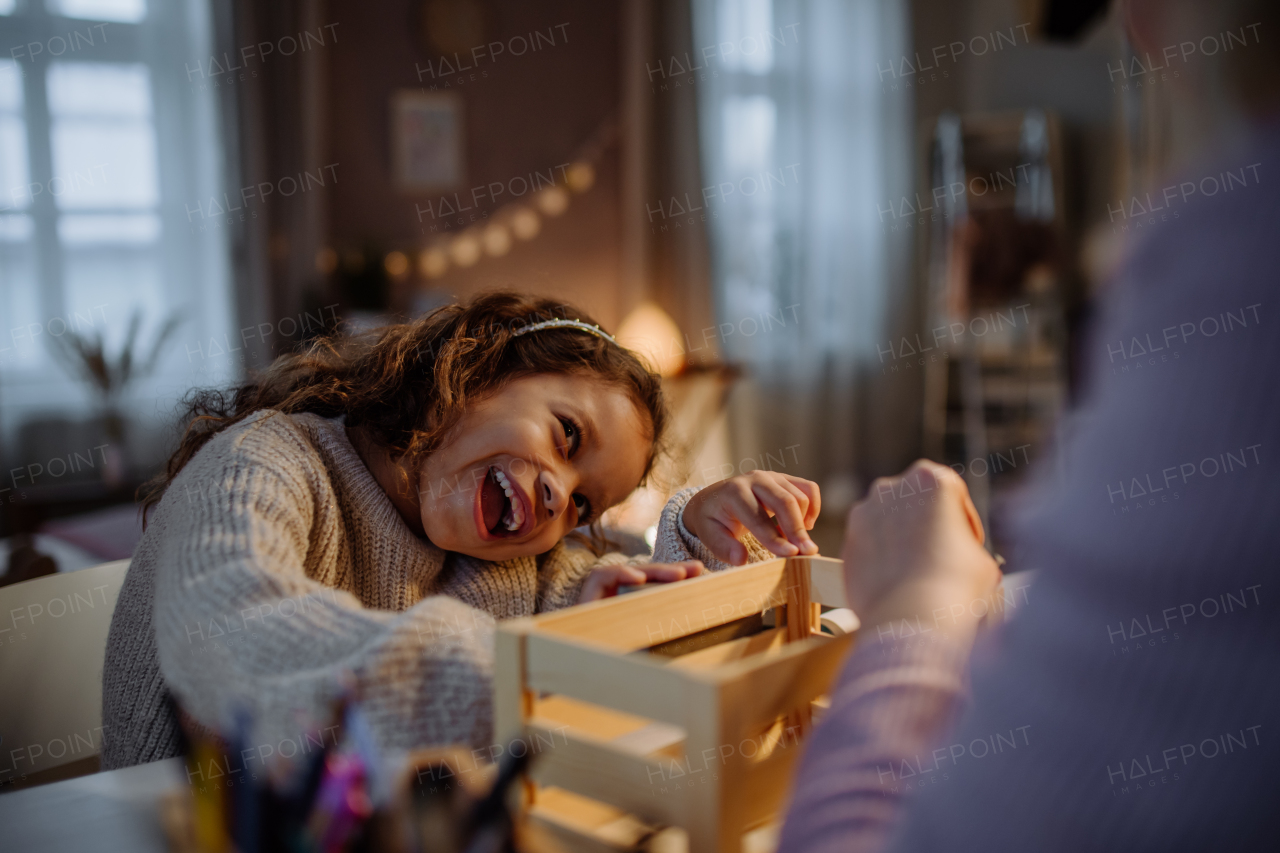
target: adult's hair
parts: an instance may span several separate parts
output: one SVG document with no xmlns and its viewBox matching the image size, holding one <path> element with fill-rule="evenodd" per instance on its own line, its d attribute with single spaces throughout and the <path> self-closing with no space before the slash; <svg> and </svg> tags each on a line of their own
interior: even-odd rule
<svg viewBox="0 0 1280 853">
<path fill-rule="evenodd" d="M 1129 21 L 1145 32 L 1146 38 L 1161 40 L 1148 45 L 1152 62 L 1170 64 L 1162 55 L 1163 48 L 1191 44 L 1205 51 L 1204 43 L 1218 42 L 1211 53 L 1204 53 L 1184 72 L 1201 79 L 1206 86 L 1206 96 L 1216 99 L 1226 97 L 1256 116 L 1267 117 L 1280 108 L 1280 52 L 1275 51 L 1274 42 L 1280 29 L 1280 5 L 1273 0 L 1128 0 Z M 1158 29 L 1148 29 L 1144 22 L 1162 22 Z"/>
<path fill-rule="evenodd" d="M 419 319 L 354 335 L 338 333 L 317 339 L 298 352 L 278 357 L 265 371 L 230 391 L 197 390 L 183 401 L 183 438 L 163 471 L 141 489 L 143 513 L 160 500 L 172 479 L 213 436 L 261 409 L 291 414 L 309 412 L 325 417 L 345 416 L 348 427 L 360 427 L 393 457 L 420 460 L 441 446 L 468 407 L 518 378 L 544 373 L 576 373 L 594 376 L 626 392 L 647 420 L 650 450 L 643 477 L 650 476 L 668 422 L 659 378 L 633 352 L 578 329 L 552 328 L 518 336 L 513 333 L 533 323 L 556 318 L 575 319 L 595 324 L 586 314 L 560 301 L 506 292 L 480 294 L 469 303 L 443 307 Z"/>
</svg>

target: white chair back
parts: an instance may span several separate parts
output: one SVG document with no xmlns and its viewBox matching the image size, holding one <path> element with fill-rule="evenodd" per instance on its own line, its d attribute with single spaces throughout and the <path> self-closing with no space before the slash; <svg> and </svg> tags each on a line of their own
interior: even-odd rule
<svg viewBox="0 0 1280 853">
<path fill-rule="evenodd" d="M 103 738 L 101 711 L 102 674 L 107 637 L 113 611 L 130 561 L 121 560 L 73 572 L 46 576 L 0 588 L 0 790 L 48 777 L 51 770 L 75 763 L 92 770 L 92 760 L 100 754 Z"/>
</svg>

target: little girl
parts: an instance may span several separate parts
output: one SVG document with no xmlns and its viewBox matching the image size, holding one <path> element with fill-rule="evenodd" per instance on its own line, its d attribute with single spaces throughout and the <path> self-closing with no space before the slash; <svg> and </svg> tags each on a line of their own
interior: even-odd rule
<svg viewBox="0 0 1280 853">
<path fill-rule="evenodd" d="M 549 300 L 499 293 L 361 336 L 328 338 L 278 361 L 231 396 L 196 395 L 180 446 L 143 504 L 153 510 L 113 614 L 104 669 L 104 767 L 109 769 L 176 755 L 179 729 L 167 693 L 196 724 L 224 732 L 241 711 L 255 720 L 255 744 L 283 744 L 323 724 L 336 697 L 354 685 L 381 748 L 392 749 L 456 743 L 486 746 L 492 736 L 491 696 L 493 623 L 615 594 L 619 583 L 669 582 L 752 559 L 817 552 L 808 535 L 821 507 L 815 483 L 772 472 L 755 472 L 675 496 L 663 511 L 654 561 L 628 564 L 626 556 L 583 547 L 565 538 L 626 498 L 652 470 L 666 421 L 659 378 L 581 313 Z"/>
</svg>

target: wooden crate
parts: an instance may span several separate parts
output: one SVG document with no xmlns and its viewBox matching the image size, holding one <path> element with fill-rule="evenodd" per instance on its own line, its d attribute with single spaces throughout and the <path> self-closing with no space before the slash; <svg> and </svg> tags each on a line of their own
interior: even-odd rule
<svg viewBox="0 0 1280 853">
<path fill-rule="evenodd" d="M 523 807 L 529 820 L 551 829 L 568 851 L 624 850 L 650 827 L 678 827 L 686 831 L 690 853 L 740 853 L 745 833 L 777 819 L 803 738 L 812 723 L 813 703 L 825 694 L 853 638 L 824 635 L 818 631 L 819 604 L 846 607 L 841 561 L 818 557 L 776 559 L 555 612 L 500 623 L 496 639 L 495 726 L 502 744 L 517 738 L 536 755 L 525 784 Z"/>
</svg>

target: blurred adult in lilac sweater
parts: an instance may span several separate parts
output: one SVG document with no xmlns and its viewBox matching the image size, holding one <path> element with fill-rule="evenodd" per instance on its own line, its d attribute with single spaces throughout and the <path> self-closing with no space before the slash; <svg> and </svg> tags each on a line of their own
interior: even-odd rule
<svg viewBox="0 0 1280 853">
<path fill-rule="evenodd" d="M 1280 346 L 1280 136 L 1275 83 L 1280 31 L 1275 0 L 1131 0 L 1124 13 L 1142 64 L 1175 64 L 1166 81 L 1179 89 L 1173 135 L 1193 152 L 1141 202 L 1152 210 L 1107 293 L 1089 344 L 1087 397 L 1063 428 L 1060 471 L 1041 471 L 1017 520 L 1018 564 L 1039 570 L 1030 589 L 1018 591 L 1008 623 L 975 641 L 978 618 L 993 600 L 997 570 L 980 546 L 981 534 L 962 482 L 946 468 L 919 462 L 902 477 L 877 482 L 850 515 L 845 554 L 848 586 L 864 627 L 803 760 L 781 843 L 783 853 L 970 850 L 1017 851 L 1280 850 Z M 1209 43 L 1244 27 L 1249 40 L 1221 57 L 1208 56 Z M 1192 42 L 1196 59 L 1169 60 L 1164 46 Z"/>
</svg>

